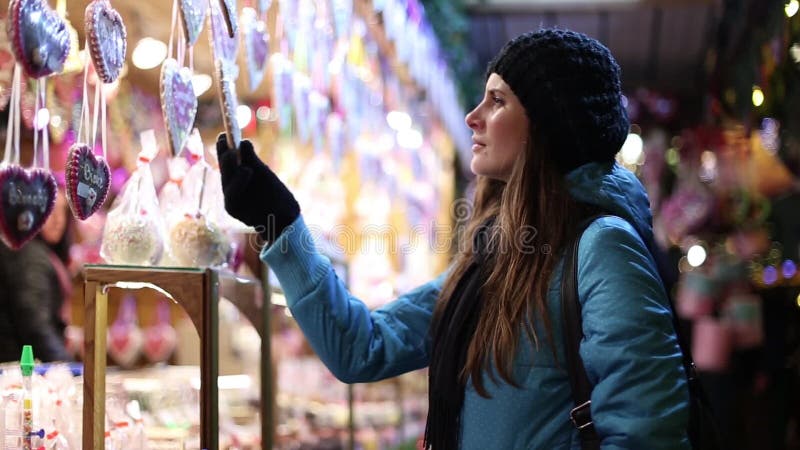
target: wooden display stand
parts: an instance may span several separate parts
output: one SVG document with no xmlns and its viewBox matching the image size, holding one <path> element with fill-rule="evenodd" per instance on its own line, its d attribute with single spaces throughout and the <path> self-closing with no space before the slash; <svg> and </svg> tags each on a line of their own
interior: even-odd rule
<svg viewBox="0 0 800 450">
<path fill-rule="evenodd" d="M 217 450 L 219 446 L 218 405 L 218 329 L 219 325 L 218 306 L 220 291 L 232 293 L 230 299 L 254 325 L 262 338 L 261 393 L 262 449 L 272 449 L 273 421 L 271 407 L 273 399 L 270 363 L 269 315 L 270 291 L 266 279 L 262 288 L 262 305 L 256 304 L 255 295 L 249 295 L 250 301 L 237 294 L 242 287 L 258 285 L 255 281 L 238 278 L 233 274 L 212 269 L 87 265 L 84 272 L 84 303 L 85 313 L 83 432 L 83 449 L 105 450 L 105 387 L 108 317 L 108 289 L 114 287 L 125 289 L 136 289 L 147 287 L 166 292 L 185 310 L 199 335 L 201 352 L 200 365 L 200 449 Z"/>
</svg>

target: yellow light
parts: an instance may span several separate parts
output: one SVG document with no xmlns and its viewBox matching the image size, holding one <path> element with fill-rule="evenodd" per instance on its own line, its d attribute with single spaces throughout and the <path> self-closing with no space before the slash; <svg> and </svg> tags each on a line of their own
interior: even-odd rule
<svg viewBox="0 0 800 450">
<path fill-rule="evenodd" d="M 797 1 L 799 0 L 790 0 L 785 6 L 785 13 L 788 18 L 792 17 L 797 13 L 800 8 L 800 2 Z"/>
<path fill-rule="evenodd" d="M 800 307 L 800 294 L 798 294 L 796 301 L 797 306 Z"/>
<path fill-rule="evenodd" d="M 753 88 L 752 97 L 752 101 L 754 106 L 758 107 L 762 105 L 764 101 L 764 96 L 763 92 L 758 86 L 754 86 Z"/>
</svg>

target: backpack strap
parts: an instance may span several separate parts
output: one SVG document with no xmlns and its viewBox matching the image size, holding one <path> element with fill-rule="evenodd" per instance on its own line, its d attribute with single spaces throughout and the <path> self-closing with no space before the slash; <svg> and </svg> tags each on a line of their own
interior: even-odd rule
<svg viewBox="0 0 800 450">
<path fill-rule="evenodd" d="M 565 349 L 569 378 L 575 407 L 570 412 L 570 420 L 578 431 L 582 450 L 600 450 L 600 440 L 594 427 L 591 415 L 591 392 L 593 387 L 588 379 L 579 351 L 581 339 L 583 338 L 581 309 L 578 291 L 577 268 L 579 243 L 585 229 L 598 218 L 609 216 L 609 214 L 596 214 L 584 220 L 580 225 L 573 241 L 566 247 L 561 287 L 562 322 L 564 327 Z M 667 297 L 679 346 L 682 352 L 682 364 L 686 375 L 690 398 L 690 418 L 687 430 L 689 438 L 694 448 L 701 449 L 717 450 L 721 449 L 722 438 L 708 398 L 698 377 L 691 353 L 691 348 L 681 330 L 671 295 L 667 291 Z M 661 264 L 654 254 L 659 275 L 663 282 L 665 268 Z"/>
<path fill-rule="evenodd" d="M 586 228 L 596 219 L 604 215 L 600 214 L 588 218 L 579 226 L 575 238 L 566 248 L 561 287 L 561 302 L 565 341 L 565 350 L 573 401 L 575 406 L 570 412 L 570 420 L 578 431 L 582 450 L 595 450 L 600 448 L 600 440 L 594 427 L 591 416 L 591 396 L 592 386 L 587 376 L 579 351 L 580 343 L 583 336 L 581 314 L 581 306 L 578 298 L 577 269 L 579 243 L 582 235 Z"/>
</svg>

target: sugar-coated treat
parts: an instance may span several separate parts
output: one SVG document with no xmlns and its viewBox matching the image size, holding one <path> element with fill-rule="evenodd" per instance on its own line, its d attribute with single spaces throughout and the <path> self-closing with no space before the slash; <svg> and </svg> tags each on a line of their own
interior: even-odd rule
<svg viewBox="0 0 800 450">
<path fill-rule="evenodd" d="M 222 231 L 214 224 L 210 222 L 202 215 L 194 216 L 188 215 L 174 224 L 170 232 L 170 239 L 173 257 L 179 264 L 187 266 L 200 266 L 200 267 L 217 265 L 225 262 L 230 246 L 230 242 Z"/>
<path fill-rule="evenodd" d="M 108 263 L 114 264 L 137 265 L 149 265 L 154 263 L 162 251 L 163 245 L 160 240 L 156 224 L 149 218 L 145 216 L 129 215 L 121 215 L 119 216 L 109 216 L 107 220 L 103 235 L 103 256 Z"/>
</svg>

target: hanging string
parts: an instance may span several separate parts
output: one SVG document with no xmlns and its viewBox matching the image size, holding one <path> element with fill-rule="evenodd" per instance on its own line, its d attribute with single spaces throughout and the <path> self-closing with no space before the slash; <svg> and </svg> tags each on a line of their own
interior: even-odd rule
<svg viewBox="0 0 800 450">
<path fill-rule="evenodd" d="M 41 103 L 41 99 L 39 93 L 39 85 L 41 81 L 40 79 L 37 79 L 35 89 L 34 115 L 33 120 L 34 137 L 33 146 L 33 158 L 31 166 L 36 167 L 37 165 L 39 153 L 38 136 L 39 138 L 39 122 Z"/>
<path fill-rule="evenodd" d="M 84 48 L 86 49 L 83 60 L 84 68 L 83 81 L 82 90 L 83 88 L 82 97 L 82 104 L 80 117 L 78 125 L 78 130 L 76 142 L 80 143 L 81 142 L 83 130 L 85 129 L 87 134 L 90 132 L 89 124 L 90 122 L 88 110 L 88 85 L 87 81 L 88 77 L 88 71 L 90 62 L 88 56 L 88 41 Z"/>
<path fill-rule="evenodd" d="M 9 109 L 7 127 L 5 151 L 2 163 L 2 166 L 19 162 L 19 108 L 21 73 L 19 64 L 15 64 L 12 79 L 12 89 L 9 101 Z"/>
<path fill-rule="evenodd" d="M 178 32 L 177 47 L 177 59 L 180 67 L 184 66 L 186 54 L 187 42 L 184 31 L 184 27 L 182 25 L 177 28 Z"/>
<path fill-rule="evenodd" d="M 47 121 L 42 126 L 40 130 L 42 134 L 43 152 L 42 156 L 43 166 L 44 169 L 49 169 L 49 126 L 50 116 L 48 110 Z M 40 90 L 41 102 L 42 107 L 46 109 L 47 108 L 46 99 L 46 78 L 42 78 L 37 81 Z"/>
<path fill-rule="evenodd" d="M 93 109 L 92 122 L 91 135 L 87 139 L 89 145 L 93 153 L 96 146 L 97 131 L 98 127 L 99 112 L 101 100 L 102 82 L 98 76 L 95 86 L 94 95 L 94 102 Z"/>
<path fill-rule="evenodd" d="M 173 54 L 173 47 L 175 35 L 175 30 L 177 22 L 177 0 L 174 0 L 173 3 L 171 24 L 170 35 L 168 49 L 168 58 L 172 58 Z"/>
<path fill-rule="evenodd" d="M 107 107 L 106 93 L 104 88 L 105 86 L 101 84 L 100 88 L 101 96 L 101 128 L 100 132 L 101 136 L 102 154 L 104 160 L 107 160 Z"/>
<path fill-rule="evenodd" d="M 198 209 L 198 213 L 202 213 L 202 208 L 207 175 L 208 165 L 203 161 L 204 166 L 203 171 L 201 183 L 199 197 Z"/>
</svg>

